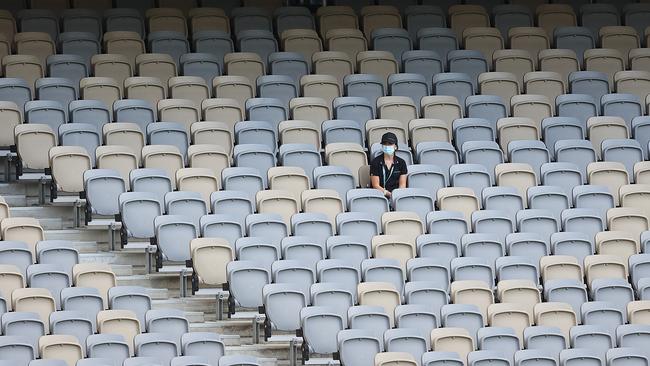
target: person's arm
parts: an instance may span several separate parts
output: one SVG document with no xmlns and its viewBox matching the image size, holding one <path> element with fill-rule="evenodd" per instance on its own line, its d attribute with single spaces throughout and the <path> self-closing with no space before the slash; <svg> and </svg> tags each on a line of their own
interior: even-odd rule
<svg viewBox="0 0 650 366">
<path fill-rule="evenodd" d="M 406 188 L 407 186 L 407 175 L 405 174 L 401 174 L 399 178 L 399 188 Z"/>
<path fill-rule="evenodd" d="M 372 164 L 371 163 L 370 176 L 371 187 L 380 191 L 381 191 L 384 196 L 391 193 L 387 191 L 386 191 L 384 187 L 381 186 L 380 182 L 378 169 L 381 169 L 381 166 L 376 165 Z"/>
</svg>

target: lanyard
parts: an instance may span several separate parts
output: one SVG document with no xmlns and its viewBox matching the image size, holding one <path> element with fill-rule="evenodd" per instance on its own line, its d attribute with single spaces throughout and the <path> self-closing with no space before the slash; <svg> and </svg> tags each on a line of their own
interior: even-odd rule
<svg viewBox="0 0 650 366">
<path fill-rule="evenodd" d="M 387 178 L 386 173 L 385 166 L 386 165 L 382 164 L 383 186 L 385 190 L 386 188 Z M 392 176 L 394 167 L 395 167 L 395 163 L 394 161 L 389 171 L 388 178 L 389 180 L 391 176 Z"/>
</svg>

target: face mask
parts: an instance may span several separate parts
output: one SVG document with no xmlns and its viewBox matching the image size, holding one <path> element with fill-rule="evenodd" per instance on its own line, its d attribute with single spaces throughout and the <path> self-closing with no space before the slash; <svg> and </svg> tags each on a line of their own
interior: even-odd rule
<svg viewBox="0 0 650 366">
<path fill-rule="evenodd" d="M 385 154 L 389 155 L 393 155 L 395 152 L 395 147 L 391 145 L 382 145 L 382 150 Z"/>
</svg>

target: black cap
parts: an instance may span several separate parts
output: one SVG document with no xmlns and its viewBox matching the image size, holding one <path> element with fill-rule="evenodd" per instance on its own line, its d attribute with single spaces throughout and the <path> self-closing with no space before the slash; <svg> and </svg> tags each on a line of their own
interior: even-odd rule
<svg viewBox="0 0 650 366">
<path fill-rule="evenodd" d="M 381 140 L 381 144 L 392 144 L 396 145 L 398 144 L 398 140 L 396 135 L 394 133 L 390 132 L 387 132 L 383 134 Z"/>
</svg>

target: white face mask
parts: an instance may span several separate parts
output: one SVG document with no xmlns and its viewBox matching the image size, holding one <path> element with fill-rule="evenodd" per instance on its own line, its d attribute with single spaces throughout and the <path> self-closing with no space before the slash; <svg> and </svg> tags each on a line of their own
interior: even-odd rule
<svg viewBox="0 0 650 366">
<path fill-rule="evenodd" d="M 382 149 L 383 153 L 387 154 L 388 155 L 394 155 L 395 151 L 395 146 L 393 145 L 382 145 Z"/>
</svg>

